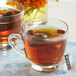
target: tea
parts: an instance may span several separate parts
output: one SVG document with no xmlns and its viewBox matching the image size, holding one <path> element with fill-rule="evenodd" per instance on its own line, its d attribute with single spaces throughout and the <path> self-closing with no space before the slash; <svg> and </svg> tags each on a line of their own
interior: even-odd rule
<svg viewBox="0 0 76 76">
<path fill-rule="evenodd" d="M 48 27 L 44 28 L 46 27 L 39 27 L 41 28 L 36 28 L 27 30 L 26 34 L 28 38 L 25 37 L 24 42 L 27 54 L 28 57 L 31 62 L 37 64 L 37 65 L 46 66 L 57 64 L 58 64 L 62 57 L 64 53 L 66 44 L 66 38 L 63 38 L 64 36 L 65 31 L 64 30 Z M 31 34 L 31 38 L 30 36 Z"/>
<path fill-rule="evenodd" d="M 22 22 L 23 24 L 23 19 L 20 14 L 20 11 L 12 8 L 8 8 L 4 7 L 5 8 L 1 8 L 0 11 L 0 44 L 5 43 L 5 44 L 8 43 L 8 36 L 12 33 L 20 33 L 21 32 Z"/>
</svg>

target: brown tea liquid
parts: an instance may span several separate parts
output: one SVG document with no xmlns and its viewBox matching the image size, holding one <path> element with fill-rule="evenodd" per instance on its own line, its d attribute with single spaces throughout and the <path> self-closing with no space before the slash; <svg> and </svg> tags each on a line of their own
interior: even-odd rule
<svg viewBox="0 0 76 76">
<path fill-rule="evenodd" d="M 24 19 L 19 16 L 22 16 L 18 14 L 20 14 L 20 11 L 14 9 L 8 8 L 4 8 L 0 9 L 0 44 L 4 43 L 8 43 L 8 36 L 12 33 L 20 33 L 21 31 L 23 20 Z"/>
<path fill-rule="evenodd" d="M 64 53 L 66 44 L 66 39 L 63 39 L 63 38 L 59 40 L 57 38 L 57 42 L 55 39 L 55 41 L 51 41 L 51 38 L 58 37 L 60 35 L 66 33 L 64 32 L 66 31 L 57 29 L 49 28 L 38 28 L 36 29 L 29 30 L 28 29 L 27 34 L 32 35 L 30 38 L 29 36 L 27 40 L 25 37 L 24 43 L 26 48 L 27 55 L 31 62 L 37 64 L 37 65 L 46 66 L 57 64 L 61 59 Z"/>
</svg>

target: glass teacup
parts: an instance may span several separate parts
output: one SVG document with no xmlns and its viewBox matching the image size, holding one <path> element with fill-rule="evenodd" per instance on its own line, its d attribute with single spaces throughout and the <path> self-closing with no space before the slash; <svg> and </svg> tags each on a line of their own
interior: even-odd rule
<svg viewBox="0 0 76 76">
<path fill-rule="evenodd" d="M 0 3 L 0 50 L 7 50 L 11 48 L 8 42 L 8 36 L 13 33 L 21 33 L 22 32 L 23 18 L 24 13 L 24 9 L 23 5 L 17 2 L 12 1 L 11 0 L 9 4 L 5 3 L 7 2 L 3 3 L 2 7 Z"/>
<path fill-rule="evenodd" d="M 44 23 L 37 24 L 37 21 L 42 20 L 40 19 L 36 19 L 29 21 L 24 24 L 22 28 L 23 32 L 20 36 L 20 34 L 12 34 L 10 35 L 8 41 L 9 39 L 9 43 L 15 50 L 15 51 L 22 55 L 24 55 L 19 52 L 20 50 L 19 49 L 23 50 L 22 46 L 24 45 L 24 48 L 27 50 L 24 50 L 25 54 L 24 58 L 26 56 L 28 58 L 32 65 L 33 69 L 40 71 L 55 71 L 58 67 L 62 57 L 63 56 L 65 51 L 67 38 L 68 26 L 65 22 L 57 19 L 49 18 L 42 18 L 43 21 L 44 20 L 48 20 L 46 21 L 48 22 Z M 32 23 L 34 22 L 35 24 L 33 25 Z M 17 51 L 18 49 L 19 51 Z M 23 52 L 22 50 L 21 52 Z M 25 44 L 22 44 L 23 43 Z"/>
</svg>

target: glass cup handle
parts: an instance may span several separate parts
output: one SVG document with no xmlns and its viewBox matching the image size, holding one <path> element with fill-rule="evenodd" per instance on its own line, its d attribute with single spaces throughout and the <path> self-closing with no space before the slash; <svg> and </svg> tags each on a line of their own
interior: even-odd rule
<svg viewBox="0 0 76 76">
<path fill-rule="evenodd" d="M 9 34 L 8 41 L 9 43 L 14 50 L 19 54 L 24 57 L 27 57 L 26 53 L 23 52 L 27 52 L 25 50 L 24 43 L 22 37 L 22 35 L 18 34 L 11 34 L 10 36 Z"/>
</svg>

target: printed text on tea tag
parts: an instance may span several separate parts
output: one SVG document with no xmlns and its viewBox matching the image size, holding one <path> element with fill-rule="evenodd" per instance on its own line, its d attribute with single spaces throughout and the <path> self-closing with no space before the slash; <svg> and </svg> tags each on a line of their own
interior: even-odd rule
<svg viewBox="0 0 76 76">
<path fill-rule="evenodd" d="M 74 68 L 74 62 L 71 54 L 67 54 L 63 56 L 62 61 L 62 62 L 64 69 L 65 72 L 72 71 Z"/>
</svg>

